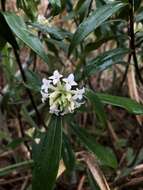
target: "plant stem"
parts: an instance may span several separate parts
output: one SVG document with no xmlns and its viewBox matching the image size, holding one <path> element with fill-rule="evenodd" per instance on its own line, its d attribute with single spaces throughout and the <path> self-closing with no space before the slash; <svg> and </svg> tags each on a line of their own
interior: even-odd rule
<svg viewBox="0 0 143 190">
<path fill-rule="evenodd" d="M 27 93 L 31 101 L 33 107 L 36 113 L 37 117 L 37 123 L 39 124 L 43 124 L 44 127 L 46 127 L 45 123 L 44 122 L 41 118 L 41 116 L 38 110 L 33 97 L 31 92 L 27 87 L 26 89 Z M 25 83 L 27 82 L 27 79 L 21 63 L 17 50 L 14 48 L 13 48 L 16 59 L 17 62 L 21 73 L 22 78 Z"/>
<path fill-rule="evenodd" d="M 121 89 L 126 79 L 128 72 L 129 67 L 131 60 L 131 58 L 132 54 L 130 53 L 128 57 L 128 62 L 124 73 L 123 78 L 119 86 L 119 89 Z"/>
<path fill-rule="evenodd" d="M 132 54 L 135 67 L 136 71 L 138 77 L 140 82 L 143 84 L 143 80 L 141 75 L 140 72 L 138 65 L 138 62 L 136 52 L 135 40 L 134 25 L 134 5 L 133 0 L 129 0 L 130 7 L 129 9 L 129 13 L 130 27 L 129 25 L 130 29 L 129 27 L 130 42 L 130 47 L 132 50 Z"/>
<path fill-rule="evenodd" d="M 1 5 L 2 11 L 5 11 L 5 6 L 6 0 L 1 0 Z"/>
</svg>

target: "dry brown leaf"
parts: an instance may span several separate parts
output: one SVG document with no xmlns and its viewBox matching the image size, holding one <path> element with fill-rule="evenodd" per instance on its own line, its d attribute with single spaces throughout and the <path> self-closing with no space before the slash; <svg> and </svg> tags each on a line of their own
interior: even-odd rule
<svg viewBox="0 0 143 190">
<path fill-rule="evenodd" d="M 95 157 L 88 153 L 84 153 L 83 155 L 85 163 L 86 163 L 90 171 L 93 176 L 93 177 L 97 183 L 101 190 L 110 190 L 110 188 L 105 177 L 103 173 L 99 167 Z"/>
<path fill-rule="evenodd" d="M 135 70 L 133 65 L 130 65 L 130 69 L 128 73 L 128 83 L 129 93 L 130 97 L 139 103 L 140 101 L 140 99 L 137 87 L 135 76 Z M 139 124 L 142 125 L 143 117 L 141 116 L 136 116 L 136 118 Z"/>
<path fill-rule="evenodd" d="M 60 163 L 58 172 L 57 177 L 58 178 L 61 176 L 66 169 L 64 163 L 62 159 L 60 162 Z"/>
</svg>

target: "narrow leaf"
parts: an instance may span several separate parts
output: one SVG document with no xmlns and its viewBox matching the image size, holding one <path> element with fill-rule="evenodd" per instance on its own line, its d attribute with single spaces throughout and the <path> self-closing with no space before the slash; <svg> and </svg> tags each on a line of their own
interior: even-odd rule
<svg viewBox="0 0 143 190">
<path fill-rule="evenodd" d="M 78 137 L 83 144 L 87 149 L 95 154 L 98 159 L 103 165 L 108 166 L 114 168 L 118 167 L 117 166 L 117 162 L 116 158 L 114 154 L 111 150 L 112 149 L 103 146 L 95 142 L 96 141 L 95 137 L 94 137 L 91 135 L 84 129 L 74 124 L 71 125 L 73 131 Z"/>
<path fill-rule="evenodd" d="M 70 143 L 68 138 L 64 133 L 63 137 L 63 141 L 62 154 L 63 158 L 66 168 L 69 172 L 73 171 L 73 170 L 75 166 L 75 156 Z"/>
<path fill-rule="evenodd" d="M 106 20 L 115 13 L 121 8 L 126 5 L 122 3 L 117 2 L 119 3 L 114 3 L 108 4 L 97 9 L 85 20 L 80 24 L 73 37 L 69 50 L 69 55 L 77 45 L 86 37 L 98 27 Z"/>
<path fill-rule="evenodd" d="M 114 64 L 118 64 L 123 62 L 123 59 L 122 59 L 124 55 L 130 52 L 130 50 L 126 48 L 119 48 L 111 50 L 110 50 L 98 56 L 94 59 L 93 59 L 87 63 L 87 66 L 85 68 L 85 73 L 88 77 L 89 76 L 96 73 L 98 71 L 102 71 L 108 68 Z"/>
<path fill-rule="evenodd" d="M 129 98 L 124 97 L 114 96 L 108 94 L 100 93 L 96 93 L 96 94 L 101 101 L 102 102 L 106 104 L 108 104 L 119 107 L 126 109 L 128 112 L 136 114 L 143 114 L 143 105 L 140 104 L 133 100 Z"/>
<path fill-rule="evenodd" d="M 61 118 L 54 116 L 52 116 L 51 121 L 49 125 L 47 134 L 44 137 L 41 141 L 39 148 L 38 155 L 33 159 L 35 159 L 34 162 L 33 181 L 33 190 L 52 190 L 57 176 L 59 165 L 60 160 L 61 156 L 62 142 L 62 127 Z"/>
<path fill-rule="evenodd" d="M 28 46 L 34 51 L 47 63 L 48 63 L 48 58 L 40 41 L 37 37 L 33 35 L 29 32 L 28 31 L 24 22 L 22 18 L 23 17 L 18 16 L 13 13 L 9 13 L 7 12 L 2 14 L 4 15 L 4 16 L 7 23 L 11 29 L 15 34 L 18 38 L 19 38 Z"/>
</svg>

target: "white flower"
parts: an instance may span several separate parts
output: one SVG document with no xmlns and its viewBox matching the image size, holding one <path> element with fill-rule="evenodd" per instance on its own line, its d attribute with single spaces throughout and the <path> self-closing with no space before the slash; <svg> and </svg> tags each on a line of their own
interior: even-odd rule
<svg viewBox="0 0 143 190">
<path fill-rule="evenodd" d="M 42 101 L 44 103 L 46 101 L 49 95 L 48 93 L 43 93 L 41 89 Z"/>
<path fill-rule="evenodd" d="M 48 78 L 51 79 L 52 79 L 54 85 L 58 83 L 60 80 L 60 78 L 64 75 L 62 75 L 57 71 L 59 70 L 55 70 L 52 76 Z"/>
<path fill-rule="evenodd" d="M 51 81 L 44 78 L 42 81 L 41 89 L 40 93 L 41 91 L 42 99 L 43 104 L 44 103 L 48 97 L 49 96 L 48 91 L 48 90 L 51 86 Z"/>
<path fill-rule="evenodd" d="M 81 100 L 83 99 L 83 95 L 85 92 L 85 88 L 79 89 L 77 88 L 75 92 L 75 95 L 73 97 L 74 100 L 78 99 Z"/>
<path fill-rule="evenodd" d="M 71 73 L 68 77 L 63 79 L 63 80 L 66 84 L 65 85 L 67 90 L 69 90 L 73 87 L 71 86 L 76 86 L 77 84 L 74 80 L 74 75 L 72 74 Z"/>
<path fill-rule="evenodd" d="M 81 106 L 84 102 L 82 101 L 85 90 L 84 88 L 80 89 L 76 88 L 76 90 L 72 89 L 72 87 L 77 85 L 77 84 L 74 80 L 74 76 L 75 75 L 71 74 L 66 78 L 62 79 L 61 80 L 62 76 L 57 70 L 55 72 L 54 70 L 53 76 L 50 76 L 49 79 L 51 80 L 43 79 L 42 81 L 41 90 L 42 100 L 43 104 L 47 99 L 50 107 L 49 112 L 53 114 L 60 115 L 64 115 L 69 113 L 73 113 L 75 109 Z"/>
<path fill-rule="evenodd" d="M 58 116 L 60 111 L 60 109 L 59 111 L 55 105 L 54 105 L 50 107 L 50 113 L 54 113 L 55 114 Z"/>
<path fill-rule="evenodd" d="M 41 90 L 44 90 L 45 93 L 48 93 L 48 90 L 50 86 L 51 82 L 51 80 L 48 80 L 44 78 L 42 81 L 43 85 L 42 83 Z"/>
</svg>

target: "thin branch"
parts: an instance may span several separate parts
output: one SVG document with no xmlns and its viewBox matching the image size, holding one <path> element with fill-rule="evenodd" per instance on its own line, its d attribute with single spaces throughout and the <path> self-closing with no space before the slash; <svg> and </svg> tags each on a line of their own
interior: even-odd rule
<svg viewBox="0 0 143 190">
<path fill-rule="evenodd" d="M 5 11 L 5 6 L 6 0 L 1 0 L 1 5 L 2 11 Z"/>
<path fill-rule="evenodd" d="M 123 78 L 119 86 L 119 89 L 121 89 L 127 77 L 129 67 L 131 60 L 131 58 L 132 54 L 130 53 L 128 57 L 128 61 L 125 71 Z"/>
<path fill-rule="evenodd" d="M 130 5 L 129 12 L 129 17 L 130 23 L 128 24 L 130 24 L 129 28 L 130 42 L 130 47 L 132 50 L 132 54 L 135 67 L 136 71 L 138 77 L 140 82 L 143 84 L 143 79 L 140 73 L 139 66 L 138 67 L 138 62 L 136 52 L 135 38 L 134 25 L 134 5 L 133 0 L 129 0 Z"/>
<path fill-rule="evenodd" d="M 35 103 L 33 96 L 30 90 L 31 89 L 26 88 L 27 93 L 31 101 L 33 107 L 36 113 L 37 117 L 37 123 L 40 124 L 42 124 L 45 128 L 46 126 L 43 120 L 42 119 L 40 114 Z M 27 82 L 27 79 L 25 73 L 23 69 L 22 64 L 19 57 L 17 50 L 14 48 L 13 48 L 16 59 L 17 62 L 21 73 L 22 78 L 25 83 Z"/>
</svg>

